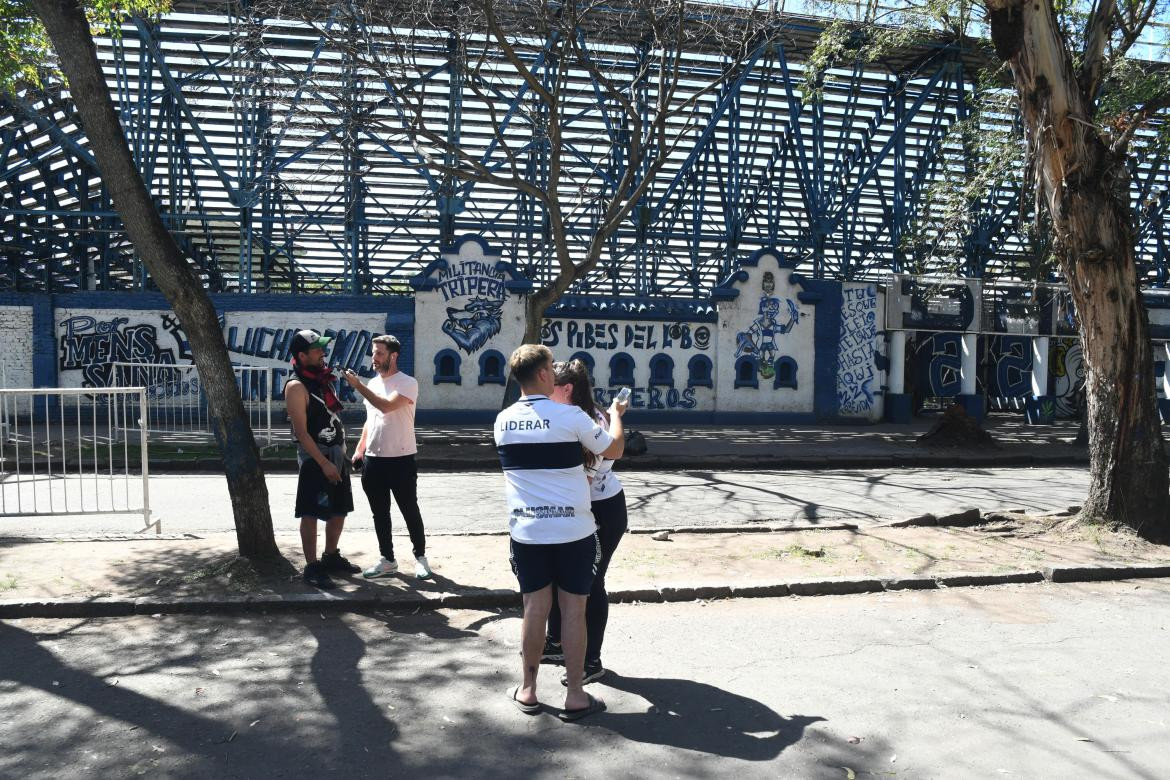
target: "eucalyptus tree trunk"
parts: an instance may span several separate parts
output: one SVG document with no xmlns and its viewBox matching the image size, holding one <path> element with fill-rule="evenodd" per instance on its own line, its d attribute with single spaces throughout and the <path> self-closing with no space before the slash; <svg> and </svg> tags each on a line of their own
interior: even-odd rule
<svg viewBox="0 0 1170 780">
<path fill-rule="evenodd" d="M 546 286 L 535 291 L 526 297 L 524 303 L 525 309 L 524 332 L 521 344 L 540 344 L 543 322 L 547 309 L 565 293 L 575 279 L 580 277 L 585 271 L 579 268 L 574 275 L 560 273 Z M 503 397 L 502 408 L 507 408 L 519 398 L 521 393 L 519 385 L 509 373 Z M 591 263 L 584 268 L 592 268 Z"/>
<path fill-rule="evenodd" d="M 222 453 L 233 509 L 240 555 L 256 560 L 281 558 L 274 539 L 266 485 L 259 453 L 234 376 L 214 306 L 162 221 L 131 156 L 98 60 L 85 10 L 77 0 L 29 0 L 51 40 L 96 161 L 130 240 L 182 324 L 208 401 L 210 421 Z"/>
<path fill-rule="evenodd" d="M 1153 540 L 1170 540 L 1167 461 L 1158 418 L 1147 317 L 1140 294 L 1135 261 L 1135 235 L 1124 149 L 1111 149 L 1094 124 L 1093 95 L 1083 94 L 1050 1 L 986 0 L 996 53 L 1011 66 L 1043 198 L 1051 215 L 1057 251 L 1076 307 L 1084 353 L 1091 476 L 1089 490 L 1080 517 L 1085 522 L 1120 522 Z"/>
</svg>

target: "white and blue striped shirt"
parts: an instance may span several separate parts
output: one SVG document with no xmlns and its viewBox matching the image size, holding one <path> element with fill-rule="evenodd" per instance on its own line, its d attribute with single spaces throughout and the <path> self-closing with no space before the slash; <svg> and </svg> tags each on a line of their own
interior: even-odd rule
<svg viewBox="0 0 1170 780">
<path fill-rule="evenodd" d="M 524 396 L 496 417 L 494 436 L 505 477 L 510 534 L 515 541 L 528 544 L 559 544 L 579 540 L 595 533 L 595 522 L 591 510 L 590 488 L 585 476 L 582 446 L 599 455 L 610 446 L 614 438 L 577 406 L 557 403 L 542 395 Z"/>
</svg>

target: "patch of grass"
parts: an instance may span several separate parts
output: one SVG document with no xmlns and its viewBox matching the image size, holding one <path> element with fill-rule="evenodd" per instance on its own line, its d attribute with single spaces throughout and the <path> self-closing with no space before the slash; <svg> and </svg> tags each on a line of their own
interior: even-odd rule
<svg viewBox="0 0 1170 780">
<path fill-rule="evenodd" d="M 0 578 L 0 591 L 16 589 L 18 582 L 14 575 L 2 575 Z"/>
<path fill-rule="evenodd" d="M 815 549 L 805 547 L 800 544 L 792 544 L 782 548 L 768 548 L 752 556 L 758 559 L 782 559 L 786 557 L 801 559 L 824 559 L 830 557 L 829 553 L 823 546 Z"/>
</svg>

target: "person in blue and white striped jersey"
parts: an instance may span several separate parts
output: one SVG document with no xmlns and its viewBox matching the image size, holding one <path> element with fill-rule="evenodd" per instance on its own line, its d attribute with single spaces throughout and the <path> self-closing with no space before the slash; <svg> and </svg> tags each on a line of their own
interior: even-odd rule
<svg viewBox="0 0 1170 780">
<path fill-rule="evenodd" d="M 512 701 L 522 712 L 533 714 L 541 711 L 536 686 L 553 586 L 557 588 L 561 619 L 561 638 L 565 661 L 567 689 L 564 708 L 557 716 L 572 721 L 605 709 L 605 703 L 583 691 L 584 658 L 586 641 L 585 608 L 601 553 L 584 466 L 584 449 L 609 459 L 620 458 L 624 450 L 624 432 L 621 420 L 627 405 L 617 401 L 609 408 L 610 428 L 608 432 L 579 408 L 549 400 L 555 385 L 551 351 L 540 345 L 523 345 L 512 353 L 508 367 L 523 392 L 519 400 L 496 416 L 494 435 L 504 474 L 508 509 L 512 568 L 518 579 L 524 602 L 522 629 L 523 682 L 509 693 Z"/>
</svg>

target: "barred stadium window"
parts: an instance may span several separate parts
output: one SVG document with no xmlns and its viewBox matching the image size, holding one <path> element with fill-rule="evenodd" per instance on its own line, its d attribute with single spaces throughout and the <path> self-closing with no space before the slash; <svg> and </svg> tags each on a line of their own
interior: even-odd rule
<svg viewBox="0 0 1170 780">
<path fill-rule="evenodd" d="M 626 353 L 620 352 L 612 357 L 609 364 L 610 372 L 609 384 L 611 387 L 621 385 L 630 386 L 634 386 L 634 361 L 632 357 Z"/>
<path fill-rule="evenodd" d="M 461 365 L 461 357 L 454 351 L 450 349 L 444 349 L 437 353 L 434 358 L 435 373 L 434 378 L 434 384 L 449 383 L 461 385 L 460 369 Z"/>
<path fill-rule="evenodd" d="M 595 388 L 597 384 L 595 377 L 595 360 L 588 352 L 576 352 L 570 358 L 570 360 L 580 360 L 587 368 L 591 383 Z"/>
<path fill-rule="evenodd" d="M 674 387 L 674 363 L 672 358 L 668 355 L 660 353 L 652 357 L 650 361 L 650 375 L 649 386 L 659 386 Z"/>
<path fill-rule="evenodd" d="M 713 366 L 710 358 L 704 355 L 695 355 L 690 360 L 688 364 L 688 387 L 713 387 L 712 375 L 713 373 Z"/>
<path fill-rule="evenodd" d="M 755 357 L 746 355 L 741 357 L 736 361 L 735 368 L 736 377 L 734 386 L 736 389 L 745 387 L 754 388 L 758 388 L 758 362 Z"/>
<path fill-rule="evenodd" d="M 798 366 L 795 360 L 790 357 L 780 357 L 775 364 L 775 368 L 774 389 L 785 388 L 797 389 L 797 374 Z"/>
<path fill-rule="evenodd" d="M 498 350 L 486 350 L 480 355 L 479 362 L 480 373 L 478 380 L 478 385 L 491 384 L 505 385 L 506 381 L 504 370 L 506 363 L 505 357 Z"/>
</svg>

